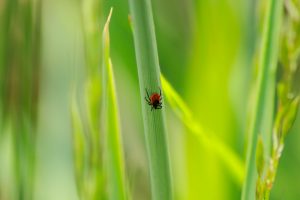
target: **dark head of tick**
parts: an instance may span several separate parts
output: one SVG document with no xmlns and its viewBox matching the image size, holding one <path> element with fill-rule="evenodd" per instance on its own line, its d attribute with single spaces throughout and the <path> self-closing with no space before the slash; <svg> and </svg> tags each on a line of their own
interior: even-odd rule
<svg viewBox="0 0 300 200">
<path fill-rule="evenodd" d="M 151 106 L 151 112 L 154 109 L 161 109 L 162 107 L 162 100 L 161 91 L 159 88 L 159 93 L 157 93 L 155 92 L 150 95 L 149 94 L 146 88 L 146 92 L 147 96 L 145 98 L 146 102 Z"/>
</svg>

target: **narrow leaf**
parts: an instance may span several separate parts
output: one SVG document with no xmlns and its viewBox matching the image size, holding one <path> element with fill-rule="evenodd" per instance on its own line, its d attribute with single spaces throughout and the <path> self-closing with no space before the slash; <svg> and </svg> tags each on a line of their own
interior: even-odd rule
<svg viewBox="0 0 300 200">
<path fill-rule="evenodd" d="M 103 62 L 104 60 L 103 67 L 103 111 L 103 127 L 105 135 L 105 145 L 104 153 L 106 164 L 105 168 L 107 171 L 107 178 L 108 190 L 110 199 L 115 200 L 121 200 L 126 199 L 125 190 L 125 184 L 124 165 L 122 147 L 120 130 L 119 125 L 119 121 L 117 101 L 115 85 L 113 72 L 112 65 L 110 58 L 109 39 L 109 26 L 110 20 L 112 13 L 112 7 L 110 13 L 106 22 L 103 33 Z"/>
<path fill-rule="evenodd" d="M 175 113 L 188 129 L 193 133 L 200 143 L 204 145 L 204 147 L 208 148 L 212 151 L 214 151 L 219 158 L 223 161 L 229 172 L 233 175 L 234 179 L 238 182 L 238 184 L 242 185 L 244 177 L 244 164 L 236 153 L 229 147 L 223 142 L 217 138 L 213 132 L 202 127 L 202 125 L 197 122 L 194 118 L 192 112 L 185 103 L 184 101 L 167 80 L 162 74 L 161 79 L 163 91 L 164 91 L 164 95 Z"/>
<path fill-rule="evenodd" d="M 254 102 L 254 111 L 251 120 L 250 118 L 249 138 L 246 161 L 246 177 L 242 192 L 242 200 L 250 200 L 255 199 L 255 185 L 257 177 L 256 168 L 256 159 L 255 159 L 258 134 L 263 126 L 268 127 L 268 130 L 264 130 L 264 135 L 266 135 L 266 149 L 268 149 L 271 139 L 272 126 L 263 124 L 264 118 L 262 117 L 266 114 L 268 119 L 273 119 L 273 110 L 268 112 L 267 105 L 273 104 L 275 97 L 274 93 L 275 89 L 275 74 L 277 66 L 278 56 L 279 33 L 283 8 L 283 0 L 269 0 L 267 3 L 267 12 L 265 16 L 264 27 L 262 38 L 262 44 L 259 56 L 258 73 L 258 77 L 256 85 L 256 94 Z"/>
<path fill-rule="evenodd" d="M 160 69 L 155 35 L 151 4 L 151 0 L 129 0 L 130 10 L 133 32 L 136 56 L 138 70 L 140 90 L 144 127 L 149 164 L 152 194 L 152 199 L 157 200 L 168 200 L 173 199 L 170 172 L 166 127 L 165 122 L 164 105 L 162 105 L 162 109 L 155 109 L 151 111 L 151 106 L 145 100 L 147 89 L 151 95 L 154 91 L 158 93 L 161 87 L 160 78 Z"/>
</svg>

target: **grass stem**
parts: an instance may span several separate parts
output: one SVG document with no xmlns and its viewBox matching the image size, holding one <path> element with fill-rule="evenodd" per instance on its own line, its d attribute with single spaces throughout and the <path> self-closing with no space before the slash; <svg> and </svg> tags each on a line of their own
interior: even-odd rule
<svg viewBox="0 0 300 200">
<path fill-rule="evenodd" d="M 273 120 L 273 116 L 269 116 L 268 113 L 265 113 L 265 109 L 268 104 L 267 100 L 267 95 L 270 90 L 275 90 L 275 88 L 270 88 L 271 80 L 275 81 L 276 70 L 277 66 L 277 55 L 279 40 L 279 32 L 281 21 L 281 16 L 283 8 L 283 0 L 269 0 L 267 4 L 267 10 L 264 27 L 262 39 L 262 43 L 259 61 L 258 70 L 258 81 L 256 87 L 256 98 L 254 104 L 254 110 L 251 121 L 250 128 L 249 137 L 250 139 L 248 143 L 246 162 L 246 177 L 242 192 L 242 200 L 250 200 L 255 199 L 255 184 L 257 176 L 256 169 L 256 161 L 255 157 L 256 153 L 256 148 L 258 135 L 261 130 L 263 119 L 263 115 L 265 114 Z M 263 134 L 271 134 L 272 130 L 272 126 L 269 126 L 271 130 L 267 130 L 268 133 Z M 274 101 L 275 96 L 269 100 Z M 271 140 L 271 137 L 268 139 Z"/>
<path fill-rule="evenodd" d="M 144 130 L 146 141 L 150 172 L 152 195 L 152 199 L 157 200 L 168 200 L 172 199 L 172 191 L 170 171 L 166 129 L 165 120 L 164 107 L 160 110 L 155 110 L 151 111 L 151 107 L 147 103 L 144 98 L 146 95 L 146 88 L 150 93 L 159 92 L 161 87 L 160 78 L 160 71 L 157 48 L 151 4 L 151 0 L 129 0 L 130 9 L 132 20 L 132 24 L 135 47 L 136 57 L 138 70 L 141 99 L 144 125 Z"/>
</svg>

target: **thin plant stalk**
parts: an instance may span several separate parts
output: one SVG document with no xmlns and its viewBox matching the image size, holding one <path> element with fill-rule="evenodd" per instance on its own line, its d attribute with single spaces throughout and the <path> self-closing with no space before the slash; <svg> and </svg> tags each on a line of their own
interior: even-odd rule
<svg viewBox="0 0 300 200">
<path fill-rule="evenodd" d="M 41 1 L 24 1 L 20 2 L 13 0 L 11 1 L 5 1 L 4 5 L 3 16 L 1 20 L 1 54 L 0 58 L 1 78 L 1 103 L 3 108 L 2 113 L 4 122 L 3 126 L 8 126 L 11 131 L 12 137 L 12 142 L 14 178 L 15 187 L 13 191 L 12 198 L 25 200 L 33 198 L 35 167 L 35 158 L 37 113 L 40 59 L 41 32 Z"/>
<path fill-rule="evenodd" d="M 161 87 L 160 78 L 160 70 L 154 26 L 151 3 L 151 0 L 129 0 L 130 11 L 131 15 L 135 49 L 138 70 L 141 99 L 144 128 L 149 165 L 152 195 L 152 199 L 157 200 L 162 200 L 160 199 L 168 200 L 172 199 L 172 191 L 170 170 L 168 146 L 167 143 L 167 134 L 166 129 L 164 107 L 160 110 L 152 110 L 145 100 L 146 95 L 146 90 L 148 90 L 150 94 L 154 92 L 159 92 Z"/>
<path fill-rule="evenodd" d="M 122 200 L 126 199 L 125 179 L 124 162 L 119 124 L 118 108 L 117 103 L 116 91 L 113 72 L 112 65 L 110 58 L 110 50 L 109 29 L 109 25 L 112 13 L 112 8 L 111 9 L 107 21 L 104 28 L 103 35 L 103 101 L 103 109 L 102 107 L 103 115 L 103 133 L 105 133 L 104 155 L 105 161 L 105 170 L 107 170 L 107 183 L 109 198 L 113 200 Z"/>
<path fill-rule="evenodd" d="M 262 39 L 262 43 L 259 61 L 258 70 L 258 81 L 256 87 L 256 98 L 254 104 L 254 111 L 252 117 L 250 126 L 249 139 L 247 151 L 246 164 L 246 177 L 242 192 L 242 200 L 250 200 L 255 199 L 255 185 L 257 176 L 256 167 L 256 161 L 255 157 L 256 153 L 256 148 L 258 135 L 263 125 L 263 114 L 265 114 L 265 108 L 267 104 L 266 100 L 268 92 L 271 90 L 275 90 L 275 88 L 270 88 L 271 80 L 275 81 L 276 70 L 277 66 L 277 59 L 279 39 L 279 31 L 281 22 L 281 18 L 283 7 L 283 0 L 269 0 L 267 4 L 267 10 L 264 27 Z M 271 135 L 272 130 L 272 126 L 267 126 L 270 128 L 265 134 Z M 273 95 L 272 101 L 276 97 Z M 273 118 L 273 116 L 267 116 L 268 117 Z M 271 140 L 271 136 L 267 139 Z"/>
</svg>

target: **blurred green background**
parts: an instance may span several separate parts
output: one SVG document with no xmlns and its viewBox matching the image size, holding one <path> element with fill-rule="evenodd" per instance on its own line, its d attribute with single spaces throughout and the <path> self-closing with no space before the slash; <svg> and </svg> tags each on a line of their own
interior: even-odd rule
<svg viewBox="0 0 300 200">
<path fill-rule="evenodd" d="M 146 200 L 151 198 L 146 149 L 145 146 L 138 80 L 132 34 L 128 20 L 128 2 L 124 0 L 1 0 L 0 5 L 1 32 L 0 37 L 0 77 L 1 84 L 0 131 L 0 199 L 79 200 L 74 169 L 74 155 L 70 108 L 73 88 L 77 88 L 79 102 L 83 101 L 81 97 L 84 93 L 86 79 L 96 71 L 101 58 L 100 41 L 105 19 L 111 6 L 115 9 L 110 23 L 111 57 L 113 62 L 121 124 L 121 128 L 125 159 L 125 166 L 129 192 L 132 199 Z M 252 85 L 255 78 L 255 70 L 256 56 L 260 40 L 262 17 L 264 10 L 261 1 L 245 0 L 152 0 L 152 5 L 161 71 L 189 106 L 198 122 L 206 129 L 212 132 L 235 151 L 244 162 L 247 142 L 248 113 L 251 105 Z M 176 116 L 166 101 L 163 102 L 167 115 L 168 142 L 170 148 L 171 168 L 175 199 L 189 199 L 193 200 L 206 199 L 240 199 L 242 185 L 237 181 L 214 153 L 203 147 Z M 299 181 L 300 152 L 299 117 L 287 139 L 271 198 L 275 200 L 284 199 L 292 200 L 300 198 Z M 89 41 L 85 38 L 87 30 L 91 30 L 94 40 Z M 93 69 L 89 66 L 89 61 L 94 59 Z M 33 194 L 25 194 L 31 189 Z"/>
</svg>

